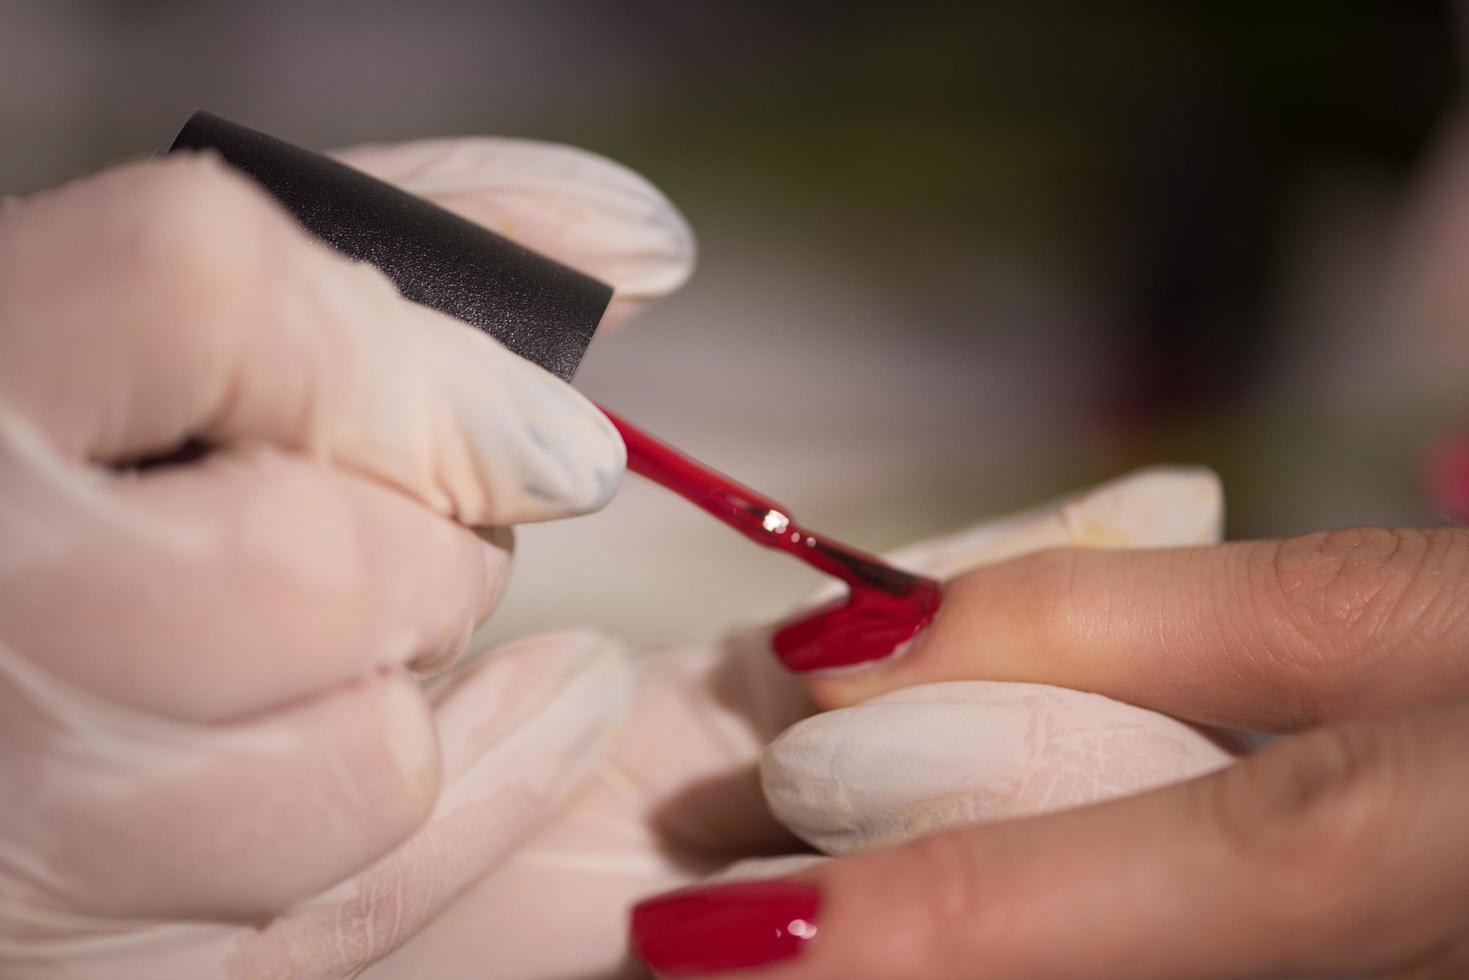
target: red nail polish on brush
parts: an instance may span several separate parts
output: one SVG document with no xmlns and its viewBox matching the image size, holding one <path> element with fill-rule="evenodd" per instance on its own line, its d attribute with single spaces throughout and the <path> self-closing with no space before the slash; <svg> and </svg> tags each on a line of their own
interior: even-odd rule
<svg viewBox="0 0 1469 980">
<path fill-rule="evenodd" d="M 173 151 L 210 150 L 256 181 L 296 216 L 306 229 L 348 256 L 374 265 L 396 284 L 405 297 L 474 325 L 520 355 L 569 381 L 613 292 L 606 285 L 343 164 L 208 113 L 196 113 L 176 138 Z M 931 621 L 942 599 L 939 583 L 890 567 L 879 560 L 796 524 L 785 507 L 711 470 L 608 412 L 627 444 L 630 469 L 674 491 L 758 543 L 785 552 L 849 585 L 848 596 L 781 626 L 772 637 L 775 654 L 795 672 L 837 668 L 884 658 L 918 635 Z"/>
<path fill-rule="evenodd" d="M 877 559 L 796 524 L 786 507 L 700 464 L 605 409 L 627 445 L 629 469 L 673 491 L 759 544 L 781 550 L 849 585 L 849 595 L 778 627 L 772 641 L 775 653 L 789 669 L 801 672 L 850 666 L 886 657 L 914 638 L 930 623 L 941 602 L 941 587 L 936 581 L 896 569 Z"/>
<path fill-rule="evenodd" d="M 816 887 L 800 882 L 778 880 L 737 882 L 682 890 L 644 901 L 632 910 L 630 936 L 633 949 L 654 971 L 671 976 L 699 975 L 765 966 L 798 957 L 817 934 L 821 895 Z"/>
</svg>

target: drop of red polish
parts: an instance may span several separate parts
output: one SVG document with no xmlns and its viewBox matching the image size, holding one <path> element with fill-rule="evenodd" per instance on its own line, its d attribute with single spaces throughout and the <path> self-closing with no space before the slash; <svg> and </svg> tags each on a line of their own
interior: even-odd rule
<svg viewBox="0 0 1469 980">
<path fill-rule="evenodd" d="M 775 632 L 772 643 L 776 655 L 790 670 L 803 671 L 848 666 L 886 657 L 919 634 L 932 620 L 941 602 L 942 590 L 937 581 L 908 573 L 797 524 L 783 505 L 703 465 L 603 408 L 627 444 L 629 469 L 680 495 L 760 545 L 783 551 L 849 585 L 849 595 L 783 624 Z"/>
</svg>

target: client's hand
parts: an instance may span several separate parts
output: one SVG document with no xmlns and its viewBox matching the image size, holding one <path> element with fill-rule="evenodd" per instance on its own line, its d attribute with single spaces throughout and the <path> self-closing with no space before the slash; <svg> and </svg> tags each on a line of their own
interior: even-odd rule
<svg viewBox="0 0 1469 980">
<path fill-rule="evenodd" d="M 1419 978 L 1469 975 L 1469 778 L 1469 531 L 1359 529 L 1273 541 L 1147 551 L 1049 550 L 973 571 L 955 580 L 936 623 L 905 656 L 861 670 L 810 679 L 814 698 L 872 726 L 829 745 L 819 717 L 775 744 L 767 771 L 777 812 L 794 797 L 794 823 L 819 842 L 896 842 L 943 824 L 975 822 L 1006 815 L 936 798 L 937 821 L 916 818 L 900 804 L 911 795 L 933 798 L 934 767 L 988 767 L 987 743 L 954 744 L 985 728 L 983 718 L 955 727 L 948 745 L 913 744 L 889 721 L 922 700 L 948 702 L 956 691 L 1054 683 L 1150 707 L 1196 724 L 1300 733 L 1222 772 L 1129 798 L 1050 816 L 956 829 L 810 867 L 788 878 L 710 887 L 645 904 L 634 918 L 643 955 L 666 973 L 792 978 L 927 977 L 1092 977 L 1145 978 L 1337 976 L 1400 970 Z M 871 791 L 851 794 L 840 783 L 847 772 L 905 789 L 869 818 Z M 1056 751 L 1110 783 L 1122 759 L 1086 761 L 1092 747 L 1062 744 Z M 1051 746 L 1054 726 L 1043 711 L 1026 742 Z M 816 742 L 821 752 L 785 760 L 790 740 Z"/>
</svg>

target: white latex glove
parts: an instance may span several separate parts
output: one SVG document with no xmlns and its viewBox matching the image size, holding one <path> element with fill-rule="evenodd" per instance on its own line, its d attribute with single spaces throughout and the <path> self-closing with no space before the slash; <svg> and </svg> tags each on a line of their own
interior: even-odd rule
<svg viewBox="0 0 1469 980">
<path fill-rule="evenodd" d="M 632 693 L 624 652 L 597 638 L 569 634 L 529 640 L 425 696 L 413 675 L 447 666 L 500 596 L 511 549 L 507 525 L 588 512 L 608 500 L 623 469 L 624 449 L 605 417 L 568 386 L 459 322 L 402 300 L 384 276 L 318 245 L 256 187 L 207 157 L 175 157 L 122 167 L 27 200 L 7 201 L 0 213 L 0 975 L 8 977 L 334 977 L 348 975 L 401 943 L 536 828 L 599 758 Z M 353 151 L 346 158 L 491 224 L 616 285 L 620 309 L 677 286 L 692 266 L 692 240 L 681 218 L 653 187 L 619 166 L 573 149 L 522 142 L 472 139 Z M 175 449 L 190 438 L 214 447 L 203 460 L 134 472 L 130 463 Z"/>
<path fill-rule="evenodd" d="M 1072 807 L 1184 779 L 1226 763 L 1230 756 L 1201 733 L 1163 716 L 1103 698 L 1032 684 L 945 684 L 905 691 L 874 704 L 817 715 L 801 683 L 778 666 L 768 652 L 768 629 L 754 629 L 709 646 L 655 651 L 644 658 L 628 727 L 612 757 L 572 799 L 561 816 L 404 947 L 365 974 L 373 978 L 587 978 L 643 974 L 627 957 L 626 910 L 642 897 L 704 879 L 743 857 L 788 853 L 800 845 L 771 818 L 771 810 L 807 839 L 835 851 L 899 840 L 954 823 L 993 820 Z M 1052 546 L 1141 547 L 1213 542 L 1220 534 L 1221 498 L 1215 477 L 1198 471 L 1148 470 L 1027 513 L 907 549 L 894 556 L 903 566 L 947 577 L 969 567 Z M 736 866 L 735 874 L 787 873 L 809 858 L 778 858 Z M 768 806 L 762 797 L 757 762 L 764 771 Z"/>
</svg>

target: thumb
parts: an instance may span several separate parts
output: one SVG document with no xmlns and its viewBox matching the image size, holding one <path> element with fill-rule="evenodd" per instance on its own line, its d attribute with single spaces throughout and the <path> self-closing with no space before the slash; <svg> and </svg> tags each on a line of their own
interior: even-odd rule
<svg viewBox="0 0 1469 980">
<path fill-rule="evenodd" d="M 574 389 L 461 323 L 403 299 L 387 278 L 316 243 L 256 186 L 207 157 L 174 158 L 122 167 L 6 208 L 0 235 L 0 422 L 13 412 L 69 462 L 124 464 L 176 449 L 192 439 L 214 447 L 264 443 L 378 479 L 462 524 L 498 526 L 592 511 L 611 498 L 624 464 L 624 449 L 609 421 Z"/>
<path fill-rule="evenodd" d="M 774 980 L 881 977 L 973 978 L 1125 977 L 1129 980 L 1334 975 L 1415 966 L 1449 948 L 1465 924 L 1469 855 L 1461 831 L 1469 806 L 1469 787 L 1461 777 L 1461 748 L 1469 734 L 1469 704 L 1303 735 L 1211 777 L 1086 809 L 936 835 L 896 848 L 841 858 L 782 880 L 727 883 L 674 893 L 642 903 L 632 914 L 632 942 L 647 962 L 663 975 L 761 976 Z"/>
</svg>

